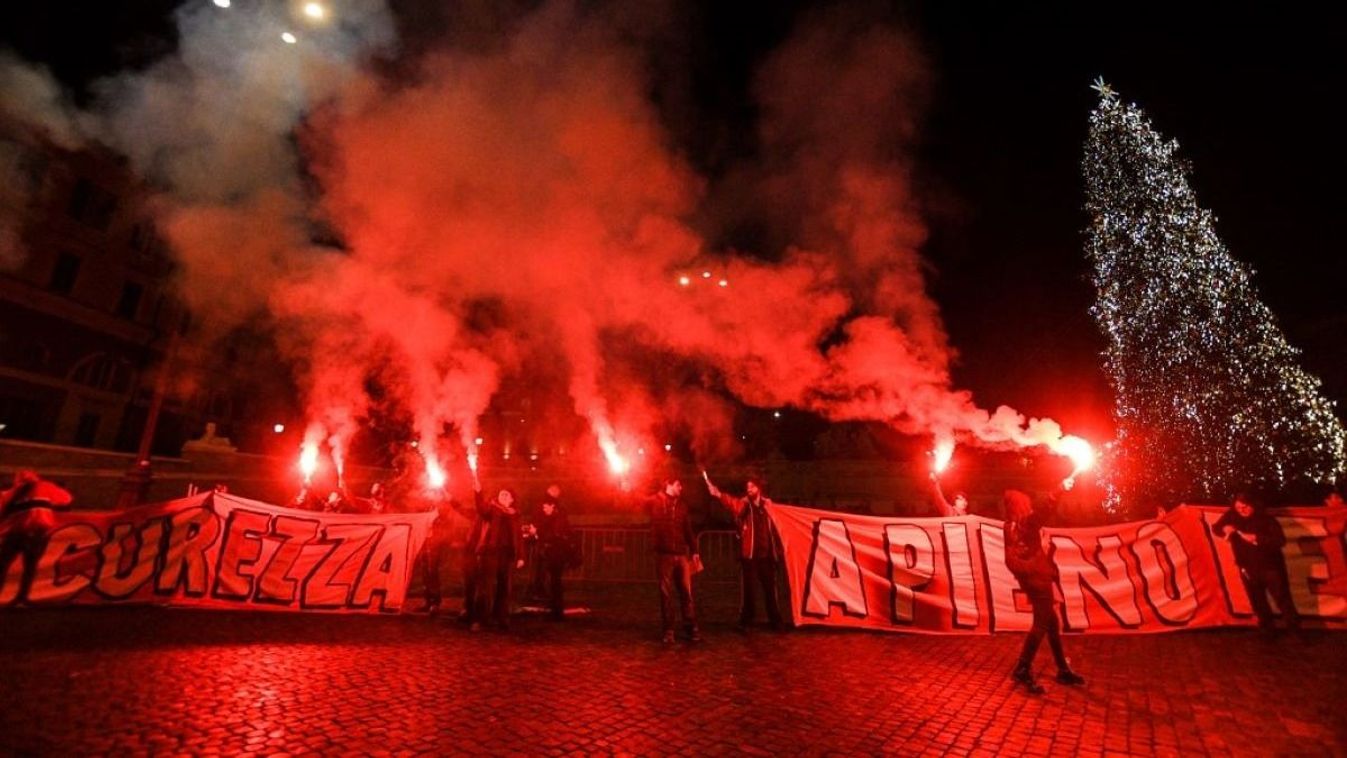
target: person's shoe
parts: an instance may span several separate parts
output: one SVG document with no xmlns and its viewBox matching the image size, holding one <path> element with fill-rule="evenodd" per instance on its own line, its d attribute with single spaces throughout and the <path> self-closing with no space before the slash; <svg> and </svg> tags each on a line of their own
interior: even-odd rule
<svg viewBox="0 0 1347 758">
<path fill-rule="evenodd" d="M 666 645 L 671 645 L 675 643 L 675 635 L 673 631 L 665 631 L 662 637 L 661 642 Z"/>
<path fill-rule="evenodd" d="M 438 602 L 431 602 L 427 604 L 426 613 L 431 616 L 437 615 L 440 607 Z"/>
<path fill-rule="evenodd" d="M 1064 685 L 1077 686 L 1081 686 L 1085 684 L 1085 678 L 1072 670 L 1070 668 L 1059 670 L 1056 676 L 1056 681 Z"/>
<path fill-rule="evenodd" d="M 470 623 L 469 628 L 470 632 L 480 632 L 482 628 L 481 622 L 474 621 Z"/>
<path fill-rule="evenodd" d="M 1030 694 L 1035 695 L 1042 695 L 1045 691 L 1043 687 L 1037 684 L 1030 669 L 1025 667 L 1017 667 L 1012 674 L 1012 679 L 1018 683 L 1023 685 Z"/>
<path fill-rule="evenodd" d="M 750 626 L 747 622 L 739 621 L 735 626 L 735 631 L 741 634 L 748 634 L 750 630 Z"/>
<path fill-rule="evenodd" d="M 694 643 L 699 643 L 703 641 L 703 638 L 698 628 L 692 628 L 688 635 L 688 641 Z"/>
</svg>

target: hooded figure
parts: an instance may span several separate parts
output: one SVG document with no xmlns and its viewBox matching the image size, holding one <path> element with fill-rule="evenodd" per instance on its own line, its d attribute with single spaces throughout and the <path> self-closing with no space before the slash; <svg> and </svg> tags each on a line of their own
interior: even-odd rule
<svg viewBox="0 0 1347 758">
<path fill-rule="evenodd" d="M 1005 513 L 1005 556 L 1007 566 L 1032 604 L 1033 622 L 1012 677 L 1027 688 L 1031 694 L 1040 694 L 1045 690 L 1033 680 L 1032 663 L 1042 639 L 1047 636 L 1058 671 L 1057 682 L 1070 685 L 1081 685 L 1086 680 L 1071 669 L 1062 646 L 1056 594 L 1058 575 L 1057 567 L 1044 548 L 1043 526 L 1057 500 L 1054 496 L 1043 506 L 1035 507 L 1026 493 L 1007 489 L 1003 498 Z"/>
</svg>

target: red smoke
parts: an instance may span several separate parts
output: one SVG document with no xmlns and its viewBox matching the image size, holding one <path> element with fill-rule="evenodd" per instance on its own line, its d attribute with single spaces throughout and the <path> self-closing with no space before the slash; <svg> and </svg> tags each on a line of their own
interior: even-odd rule
<svg viewBox="0 0 1347 758">
<path fill-rule="evenodd" d="M 270 14 L 222 16 L 198 5 L 180 12 L 184 49 L 174 61 L 108 83 L 104 133 L 165 189 L 161 217 L 183 264 L 182 284 L 191 305 L 221 332 L 263 312 L 275 320 L 283 352 L 294 360 L 316 436 L 340 456 L 371 406 L 366 380 L 376 376 L 390 403 L 410 416 L 428 463 L 446 460 L 446 429 L 456 436 L 452 452 L 474 451 L 479 421 L 504 377 L 518 377 L 541 392 L 563 386 L 610 462 L 663 447 L 657 432 L 681 431 L 704 458 L 733 454 L 728 394 L 751 406 L 805 408 L 836 420 L 878 420 L 910 433 L 991 445 L 1059 444 L 1061 432 L 1052 421 L 1026 421 L 1007 407 L 991 415 L 950 385 L 951 352 L 919 251 L 926 237 L 911 167 L 930 80 L 919 48 L 907 34 L 870 14 L 838 9 L 810 15 L 760 69 L 752 86 L 760 111 L 755 156 L 713 180 L 699 175 L 678 151 L 650 98 L 651 72 L 630 15 L 555 2 L 514 21 L 509 35 L 468 49 L 449 47 L 402 66 L 397 82 L 382 79 L 361 63 L 386 40 L 382 31 L 363 38 L 348 30 L 289 51 L 274 45 L 216 57 L 236 42 L 273 39 Z M 764 225 L 767 248 L 751 256 L 714 248 L 703 226 Z M 335 230 L 346 250 L 315 250 L 306 242 L 315 216 Z M 297 128 L 313 187 L 300 180 L 290 140 Z M 388 25 L 381 5 L 358 5 L 378 30 Z M 238 128 L 198 128 L 222 118 Z"/>
</svg>

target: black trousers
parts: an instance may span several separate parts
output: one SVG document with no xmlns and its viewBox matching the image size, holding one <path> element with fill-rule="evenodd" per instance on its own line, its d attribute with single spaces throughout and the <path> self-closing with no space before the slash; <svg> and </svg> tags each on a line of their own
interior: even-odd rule
<svg viewBox="0 0 1347 758">
<path fill-rule="evenodd" d="M 480 621 L 478 614 L 479 576 L 479 564 L 478 557 L 469 547 L 465 547 L 462 558 L 461 566 L 464 585 L 464 598 L 463 602 L 464 614 L 464 620 L 469 622 Z"/>
<path fill-rule="evenodd" d="M 1058 671 L 1064 671 L 1070 668 L 1063 650 L 1060 631 L 1060 621 L 1056 609 L 1056 602 L 1051 594 L 1037 595 L 1029 595 L 1033 616 L 1033 625 L 1026 638 L 1019 660 L 1018 666 L 1022 669 L 1030 669 L 1042 639 L 1047 637 Z"/>
<path fill-rule="evenodd" d="M 748 625 L 752 623 L 756 614 L 756 592 L 760 589 L 763 596 L 767 618 L 773 626 L 781 626 L 781 616 L 778 603 L 776 582 L 777 570 L 776 561 L 769 556 L 747 559 L 741 559 L 742 583 L 740 625 Z"/>
<path fill-rule="evenodd" d="M 491 618 L 500 626 L 504 627 L 508 626 L 512 599 L 512 577 L 515 561 L 513 550 L 509 548 L 503 549 L 487 550 L 477 556 L 476 609 L 472 620 L 481 621 Z"/>
<path fill-rule="evenodd" d="M 1272 628 L 1275 624 L 1275 616 L 1268 602 L 1269 592 L 1290 627 L 1299 627 L 1300 617 L 1291 597 L 1288 577 L 1283 566 L 1260 568 L 1252 570 L 1241 568 L 1240 574 L 1261 628 Z"/>
<path fill-rule="evenodd" d="M 441 572 L 445 547 L 442 543 L 434 541 L 427 541 L 423 547 L 418 558 L 418 568 L 421 574 L 424 594 L 425 599 L 428 605 L 439 606 L 442 600 L 441 583 Z"/>
<path fill-rule="evenodd" d="M 19 590 L 14 604 L 25 601 L 30 586 L 36 574 L 37 565 L 45 548 L 47 539 L 46 531 L 17 525 L 0 535 L 0 583 L 2 583 L 16 557 L 20 557 L 22 561 Z"/>
<path fill-rule="evenodd" d="M 677 593 L 684 625 L 690 631 L 697 629 L 692 583 L 692 560 L 690 555 L 657 554 L 657 566 L 662 625 L 664 632 L 673 632 L 675 628 L 676 612 L 674 595 Z"/>
<path fill-rule="evenodd" d="M 556 618 L 563 618 L 565 609 L 563 587 L 563 574 L 565 570 L 564 562 L 544 559 L 540 564 L 545 577 L 545 589 L 551 615 Z"/>
</svg>

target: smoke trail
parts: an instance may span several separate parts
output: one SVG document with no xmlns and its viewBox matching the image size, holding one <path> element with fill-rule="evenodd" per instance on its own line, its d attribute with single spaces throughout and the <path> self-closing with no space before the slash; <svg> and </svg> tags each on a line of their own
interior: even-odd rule
<svg viewBox="0 0 1347 758">
<path fill-rule="evenodd" d="M 650 97 L 653 64 L 641 48 L 673 17 L 668 5 L 647 14 L 552 1 L 505 21 L 503 33 L 400 60 L 391 79 L 376 72 L 370 56 L 391 54 L 393 18 L 380 3 L 340 3 L 329 27 L 304 28 L 284 4 L 228 9 L 197 2 L 179 10 L 180 49 L 146 70 L 102 81 L 89 132 L 128 155 L 137 171 L 163 190 L 154 207 L 181 262 L 181 292 L 215 335 L 262 313 L 271 318 L 306 392 L 313 433 L 341 457 L 371 404 L 367 383 L 377 377 L 392 404 L 410 416 L 428 463 L 446 459 L 446 433 L 465 451 L 474 451 L 478 420 L 505 376 L 558 375 L 536 387 L 564 386 L 614 469 L 669 428 L 685 432 L 700 456 L 729 455 L 729 417 L 722 394 L 761 407 L 797 406 L 836 420 L 879 420 L 905 432 L 993 445 L 1060 444 L 1061 432 L 1052 421 L 1027 420 L 1011 409 L 983 410 L 949 381 L 951 351 L 918 251 L 926 236 L 911 164 L 931 77 L 911 35 L 872 13 L 839 8 L 809 15 L 761 67 L 753 87 L 761 113 L 756 154 L 716 187 L 680 154 Z M 724 197 L 751 198 L 738 213 L 767 228 L 766 249 L 751 257 L 712 248 L 693 221 Z M 336 231 L 342 250 L 323 249 L 309 242 L 319 224 Z"/>
</svg>

